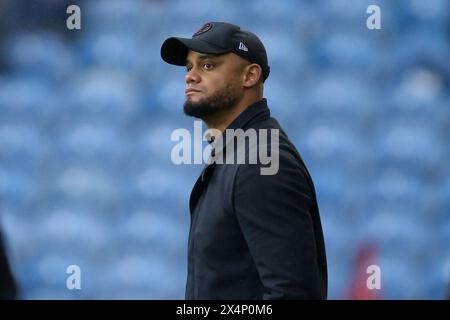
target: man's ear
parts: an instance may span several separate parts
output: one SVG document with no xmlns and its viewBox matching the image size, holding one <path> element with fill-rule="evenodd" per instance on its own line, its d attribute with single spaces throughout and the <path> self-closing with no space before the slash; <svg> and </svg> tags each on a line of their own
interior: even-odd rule
<svg viewBox="0 0 450 320">
<path fill-rule="evenodd" d="M 261 67 L 257 64 L 250 64 L 245 67 L 244 72 L 244 79 L 243 86 L 247 88 L 251 88 L 252 87 L 258 83 L 262 75 L 262 71 Z"/>
</svg>

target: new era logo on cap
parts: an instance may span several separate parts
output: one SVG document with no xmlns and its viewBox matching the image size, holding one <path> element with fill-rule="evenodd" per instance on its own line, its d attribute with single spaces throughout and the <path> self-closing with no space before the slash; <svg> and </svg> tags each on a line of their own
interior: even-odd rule
<svg viewBox="0 0 450 320">
<path fill-rule="evenodd" d="M 238 50 L 248 51 L 248 49 L 243 42 L 240 42 L 239 45 L 238 49 L 240 49 Z"/>
</svg>

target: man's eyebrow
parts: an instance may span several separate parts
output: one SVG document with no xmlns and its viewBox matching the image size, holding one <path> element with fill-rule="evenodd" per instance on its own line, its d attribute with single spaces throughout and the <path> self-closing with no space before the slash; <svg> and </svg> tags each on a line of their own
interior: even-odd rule
<svg viewBox="0 0 450 320">
<path fill-rule="evenodd" d="M 200 61 L 213 58 L 217 58 L 222 55 L 219 54 L 202 54 L 198 56 L 197 59 L 198 60 Z M 186 64 L 191 62 L 189 60 L 187 57 L 186 62 Z"/>
</svg>

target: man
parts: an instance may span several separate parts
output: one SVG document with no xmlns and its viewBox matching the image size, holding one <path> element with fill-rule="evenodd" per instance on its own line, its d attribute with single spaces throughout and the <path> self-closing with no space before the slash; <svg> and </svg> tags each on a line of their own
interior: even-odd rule
<svg viewBox="0 0 450 320">
<path fill-rule="evenodd" d="M 229 130 L 270 130 L 279 132 L 279 136 L 261 146 L 260 139 L 257 147 L 266 147 L 278 156 L 279 164 L 275 174 L 262 174 L 263 164 L 209 162 L 194 186 L 190 200 L 191 222 L 188 249 L 188 275 L 186 289 L 186 299 L 325 299 L 327 295 L 327 269 L 323 236 L 313 182 L 300 156 L 276 120 L 270 117 L 270 112 L 263 94 L 263 85 L 270 72 L 265 48 L 255 34 L 241 30 L 238 26 L 221 22 L 209 22 L 202 27 L 190 38 L 168 38 L 161 47 L 161 55 L 164 61 L 175 65 L 186 66 L 186 85 L 184 111 L 187 115 L 202 119 L 210 129 L 215 129 L 210 142 L 213 146 L 212 159 L 218 153 L 229 154 L 237 151 L 235 143 L 229 148 Z M 247 146 L 244 150 L 248 158 L 254 146 Z"/>
</svg>

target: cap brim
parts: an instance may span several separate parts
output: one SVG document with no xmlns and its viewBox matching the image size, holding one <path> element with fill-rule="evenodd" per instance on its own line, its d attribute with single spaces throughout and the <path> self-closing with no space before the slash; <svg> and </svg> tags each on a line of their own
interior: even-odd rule
<svg viewBox="0 0 450 320">
<path fill-rule="evenodd" d="M 197 52 L 204 53 L 217 54 L 226 53 L 227 51 L 226 49 L 211 44 L 205 41 L 195 39 L 172 37 L 165 40 L 161 48 L 161 56 L 164 61 L 171 64 L 182 66 L 186 66 L 186 59 L 189 48 L 190 49 Z"/>
</svg>

